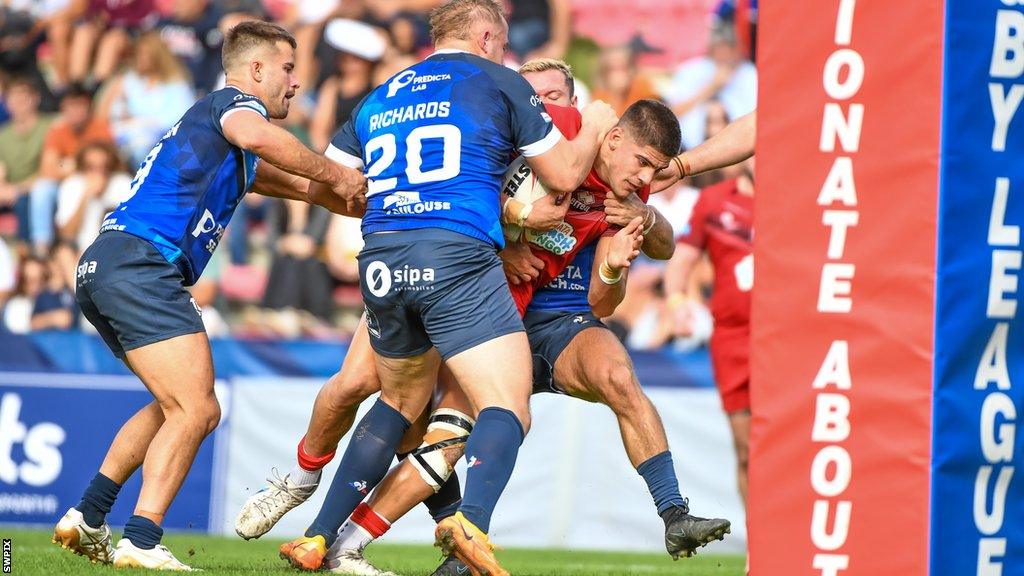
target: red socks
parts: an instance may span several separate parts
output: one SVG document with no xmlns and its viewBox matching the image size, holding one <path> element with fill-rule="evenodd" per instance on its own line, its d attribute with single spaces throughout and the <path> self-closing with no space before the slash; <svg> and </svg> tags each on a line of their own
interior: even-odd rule
<svg viewBox="0 0 1024 576">
<path fill-rule="evenodd" d="M 387 532 L 391 524 L 377 514 L 365 503 L 360 503 L 351 516 L 351 520 L 366 531 L 373 539 L 377 539 Z"/>
<path fill-rule="evenodd" d="M 336 454 L 336 450 L 333 450 L 327 454 L 322 456 L 316 457 L 308 455 L 304 450 L 305 435 L 300 441 L 297 447 L 297 458 L 299 466 L 304 470 L 311 472 L 320 470 L 330 462 Z"/>
</svg>

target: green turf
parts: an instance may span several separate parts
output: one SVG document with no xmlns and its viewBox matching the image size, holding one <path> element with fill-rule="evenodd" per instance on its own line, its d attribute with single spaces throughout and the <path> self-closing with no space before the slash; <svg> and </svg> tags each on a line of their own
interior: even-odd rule
<svg viewBox="0 0 1024 576">
<path fill-rule="evenodd" d="M 744 560 L 742 556 L 700 556 L 674 562 L 666 555 L 649 554 L 547 550 L 512 550 L 499 551 L 499 558 L 514 576 L 570 575 L 575 576 L 678 575 L 695 576 L 739 576 L 743 574 Z M 212 576 L 264 574 L 297 575 L 297 571 L 288 568 L 277 556 L 277 547 L 281 541 L 261 540 L 247 542 L 234 538 L 170 534 L 163 540 L 182 560 Z M 111 574 L 111 568 L 91 565 L 84 559 L 61 549 L 51 543 L 49 532 L 0 529 L 0 536 L 13 539 L 12 573 L 16 575 L 56 576 L 86 574 Z M 403 576 L 429 575 L 440 561 L 438 550 L 424 546 L 376 545 L 368 549 L 368 555 L 380 568 L 394 571 Z"/>
</svg>

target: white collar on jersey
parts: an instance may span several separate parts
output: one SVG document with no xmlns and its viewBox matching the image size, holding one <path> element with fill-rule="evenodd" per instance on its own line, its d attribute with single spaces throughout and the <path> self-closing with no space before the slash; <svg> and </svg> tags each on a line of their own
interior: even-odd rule
<svg viewBox="0 0 1024 576">
<path fill-rule="evenodd" d="M 451 48 L 441 49 L 436 50 L 431 54 L 427 58 L 431 57 L 435 55 L 450 54 L 457 54 L 459 53 L 472 54 L 468 51 L 459 49 Z"/>
</svg>

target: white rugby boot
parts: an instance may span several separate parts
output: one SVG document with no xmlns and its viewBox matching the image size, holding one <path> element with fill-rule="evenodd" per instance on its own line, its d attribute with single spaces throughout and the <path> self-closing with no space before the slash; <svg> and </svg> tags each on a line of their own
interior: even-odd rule
<svg viewBox="0 0 1024 576">
<path fill-rule="evenodd" d="M 119 568 L 141 568 L 174 571 L 194 571 L 191 567 L 181 562 L 164 545 L 158 545 L 151 549 L 144 549 L 136 547 L 129 539 L 122 538 L 115 549 L 113 565 Z"/>
<path fill-rule="evenodd" d="M 235 526 L 236 533 L 245 540 L 258 538 L 272 529 L 283 515 L 308 499 L 315 492 L 320 480 L 310 485 L 298 485 L 292 482 L 289 473 L 282 478 L 275 467 L 272 471 L 272 477 L 268 478 L 268 485 L 252 496 L 244 503 L 236 519 Z"/>
<path fill-rule="evenodd" d="M 104 522 L 99 528 L 92 528 L 85 522 L 81 512 L 72 506 L 59 521 L 55 527 L 52 542 L 58 544 L 63 548 L 85 557 L 94 563 L 110 564 L 113 560 L 114 552 L 112 545 L 112 536 L 109 526 Z"/>
</svg>

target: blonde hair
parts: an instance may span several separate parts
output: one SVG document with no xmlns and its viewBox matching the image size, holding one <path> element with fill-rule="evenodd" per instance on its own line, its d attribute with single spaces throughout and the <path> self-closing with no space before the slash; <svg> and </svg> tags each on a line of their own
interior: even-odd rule
<svg viewBox="0 0 1024 576">
<path fill-rule="evenodd" d="M 141 50 L 148 50 L 152 63 L 152 73 L 164 82 L 187 79 L 189 74 L 180 61 L 170 50 L 157 32 L 147 32 L 137 39 L 134 47 L 136 54 Z"/>
<path fill-rule="evenodd" d="M 293 35 L 279 25 L 263 21 L 253 20 L 239 23 L 227 32 L 222 49 L 222 65 L 225 71 L 237 65 L 240 59 L 252 49 L 265 45 L 275 46 L 278 41 L 284 41 L 294 49 L 298 46 Z"/>
<path fill-rule="evenodd" d="M 482 17 L 496 23 L 502 22 L 505 18 L 503 1 L 499 0 L 450 0 L 433 9 L 430 13 L 430 31 L 432 40 L 435 44 L 449 38 L 464 40 L 470 40 L 471 29 L 469 25 L 476 18 Z"/>
<path fill-rule="evenodd" d="M 536 58 L 523 63 L 518 70 L 519 74 L 532 73 L 539 73 L 552 70 L 556 70 L 562 74 L 568 87 L 568 94 L 571 99 L 574 95 L 574 80 L 571 65 L 559 59 L 551 58 Z"/>
</svg>

